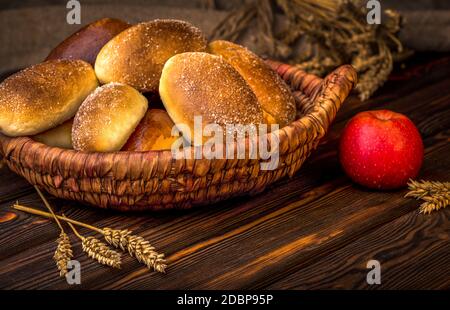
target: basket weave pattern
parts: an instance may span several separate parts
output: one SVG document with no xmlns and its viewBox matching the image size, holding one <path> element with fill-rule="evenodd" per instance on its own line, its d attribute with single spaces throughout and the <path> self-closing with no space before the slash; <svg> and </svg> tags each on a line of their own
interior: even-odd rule
<svg viewBox="0 0 450 310">
<path fill-rule="evenodd" d="M 263 191 L 267 185 L 276 181 L 285 176 L 292 176 L 300 167 L 325 134 L 342 103 L 356 83 L 356 72 L 351 66 L 342 66 L 323 79 L 288 65 L 272 61 L 267 61 L 292 88 L 297 102 L 299 118 L 291 124 L 279 130 L 279 166 L 274 170 L 260 170 L 261 159 L 175 159 L 169 151 L 99 153 L 88 153 L 51 147 L 37 142 L 27 137 L 11 138 L 0 134 L 0 152 L 9 168 L 26 179 L 32 184 L 36 184 L 54 196 L 77 201 L 105 208 L 111 208 L 124 211 L 139 210 L 152 210 L 176 208 L 188 208 L 194 205 L 211 203 L 247 193 L 253 194 Z"/>
</svg>

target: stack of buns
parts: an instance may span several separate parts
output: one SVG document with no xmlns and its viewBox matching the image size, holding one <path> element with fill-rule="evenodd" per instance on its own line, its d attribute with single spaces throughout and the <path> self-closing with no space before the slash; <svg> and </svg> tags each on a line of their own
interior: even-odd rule
<svg viewBox="0 0 450 310">
<path fill-rule="evenodd" d="M 295 100 L 288 86 L 263 60 L 242 46 L 226 41 L 214 41 L 209 44 L 199 29 L 186 22 L 174 20 L 156 20 L 132 26 L 125 22 L 115 19 L 102 19 L 86 26 L 62 42 L 50 53 L 45 62 L 27 68 L 9 77 L 0 84 L 0 132 L 9 136 L 30 136 L 37 141 L 52 146 L 90 152 L 139 151 L 162 150 L 169 149 L 179 137 L 172 133 L 180 132 L 184 140 L 194 145 L 194 116 L 202 116 L 202 127 L 212 123 L 222 126 L 237 124 L 245 125 L 278 124 L 281 128 L 292 122 L 296 115 Z"/>
</svg>

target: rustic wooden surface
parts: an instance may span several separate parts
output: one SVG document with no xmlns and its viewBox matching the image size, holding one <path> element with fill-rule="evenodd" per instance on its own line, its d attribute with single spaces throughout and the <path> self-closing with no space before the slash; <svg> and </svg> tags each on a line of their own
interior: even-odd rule
<svg viewBox="0 0 450 310">
<path fill-rule="evenodd" d="M 100 210 L 57 199 L 50 199 L 56 209 L 70 217 L 101 227 L 128 228 L 145 237 L 168 256 L 170 264 L 165 275 L 153 273 L 125 255 L 122 270 L 116 270 L 101 266 L 86 257 L 81 251 L 79 242 L 73 238 L 75 256 L 82 264 L 81 286 L 69 286 L 64 279 L 59 278 L 52 257 L 58 232 L 57 226 L 48 220 L 11 210 L 10 206 L 17 200 L 22 204 L 43 209 L 41 202 L 31 186 L 4 167 L 0 171 L 0 288 L 13 289 L 64 289 L 112 288 L 145 289 L 238 289 L 242 288 L 297 289 L 341 288 L 422 289 L 450 288 L 450 274 L 449 209 L 429 215 L 418 215 L 418 201 L 403 198 L 406 190 L 386 192 L 371 191 L 352 184 L 341 170 L 336 155 L 338 137 L 347 120 L 356 113 L 363 110 L 385 108 L 406 114 L 417 124 L 424 139 L 426 155 L 420 178 L 435 180 L 450 180 L 450 55 L 417 55 L 406 67 L 394 73 L 390 81 L 369 101 L 362 103 L 353 96 L 347 100 L 324 142 L 292 179 L 284 179 L 257 196 L 239 198 L 188 211 L 138 214 L 124 214 Z M 369 287 L 366 283 L 366 263 L 373 258 L 379 260 L 382 266 L 381 285 Z"/>
</svg>

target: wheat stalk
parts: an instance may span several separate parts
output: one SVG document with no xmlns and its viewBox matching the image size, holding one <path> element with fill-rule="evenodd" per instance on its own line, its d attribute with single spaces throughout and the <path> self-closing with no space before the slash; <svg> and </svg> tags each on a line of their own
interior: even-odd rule
<svg viewBox="0 0 450 310">
<path fill-rule="evenodd" d="M 448 206 L 450 202 L 450 182 L 424 181 L 425 180 L 419 181 L 410 180 L 408 183 L 409 192 L 404 197 L 411 197 L 425 201 L 420 205 L 419 212 L 423 214 L 428 214 L 432 212 L 437 210 L 442 209 Z"/>
<path fill-rule="evenodd" d="M 102 264 L 110 266 L 116 268 L 120 269 L 121 262 L 121 258 L 119 253 L 115 251 L 110 249 L 107 245 L 94 237 L 90 236 L 91 237 L 83 237 L 75 228 L 72 223 L 67 222 L 71 228 L 76 236 L 82 241 L 82 249 L 88 256 Z M 62 218 L 65 218 L 64 214 Z"/>
<path fill-rule="evenodd" d="M 60 277 L 63 277 L 68 272 L 67 265 L 73 256 L 72 248 L 71 247 L 70 240 L 67 234 L 62 230 L 61 230 L 60 234 L 57 240 L 57 246 L 53 256 L 53 258 L 59 271 Z M 16 202 L 13 206 L 13 208 L 18 209 L 23 207 Z M 47 213 L 51 219 L 57 219 L 51 213 Z"/>
<path fill-rule="evenodd" d="M 134 257 L 140 262 L 145 264 L 149 269 L 153 269 L 156 271 L 164 273 L 167 266 L 164 258 L 164 254 L 161 254 L 155 251 L 155 248 L 150 245 L 148 241 L 137 235 L 132 235 L 132 232 L 128 230 L 118 230 L 107 228 L 101 229 L 94 226 L 65 217 L 56 215 L 57 218 L 66 222 L 92 230 L 104 236 L 106 242 L 117 248 L 119 248 L 127 252 Z M 52 215 L 50 213 L 24 206 L 16 205 L 12 206 L 17 210 L 53 219 Z"/>
<path fill-rule="evenodd" d="M 71 247 L 70 240 L 67 234 L 66 234 L 62 225 L 56 216 L 47 200 L 43 194 L 37 186 L 34 186 L 38 194 L 44 203 L 44 204 L 50 212 L 52 217 L 56 222 L 60 229 L 60 234 L 57 240 L 57 246 L 53 258 L 59 271 L 60 278 L 61 277 L 65 276 L 68 271 L 67 266 L 68 262 L 70 261 L 73 256 L 73 253 Z"/>
<path fill-rule="evenodd" d="M 134 257 L 140 262 L 145 264 L 149 269 L 153 269 L 159 272 L 164 273 L 167 266 L 164 258 L 164 254 L 160 254 L 156 252 L 154 247 L 150 245 L 148 241 L 141 237 L 136 235 L 132 235 L 132 232 L 128 230 L 118 230 L 107 228 L 103 228 L 103 234 L 106 241 L 110 244 L 118 248 L 120 247 L 123 251 L 127 251 L 130 255 Z"/>
</svg>

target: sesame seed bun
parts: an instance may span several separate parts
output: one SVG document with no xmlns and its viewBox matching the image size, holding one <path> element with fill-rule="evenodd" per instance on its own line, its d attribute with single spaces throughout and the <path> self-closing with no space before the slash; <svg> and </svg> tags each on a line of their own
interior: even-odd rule
<svg viewBox="0 0 450 310">
<path fill-rule="evenodd" d="M 133 132 L 147 111 L 148 105 L 147 99 L 136 90 L 128 85 L 117 83 L 110 83 L 98 88 L 83 102 L 74 118 L 74 123 L 72 129 L 72 141 L 74 150 L 100 152 L 111 152 L 120 150 Z"/>
<path fill-rule="evenodd" d="M 296 107 L 295 100 L 288 85 L 284 82 L 278 74 L 274 71 L 258 56 L 246 48 L 228 41 L 219 40 L 209 43 L 209 51 L 213 54 L 220 56 L 237 70 L 249 85 L 257 97 L 263 111 L 267 124 L 278 124 L 283 127 L 289 124 L 295 119 L 296 113 Z"/>
<path fill-rule="evenodd" d="M 9 136 L 21 136 L 34 135 L 55 127 L 72 118 L 85 98 L 99 85 L 93 69 L 88 63 L 80 60 L 53 60 L 29 67 L 9 77 L 0 84 L 0 132 Z"/>
<path fill-rule="evenodd" d="M 174 20 L 155 20 L 150 22 L 141 23 L 127 29 L 116 36 L 103 47 L 99 53 L 95 65 L 95 70 L 98 77 L 102 83 L 114 82 L 119 82 L 127 84 L 142 92 L 157 92 L 162 69 L 166 61 L 175 54 L 192 51 L 206 51 L 207 43 L 201 31 L 190 24 L 186 22 Z"/>
<path fill-rule="evenodd" d="M 196 52 L 179 54 L 169 59 L 165 65 L 163 70 L 159 89 L 161 98 L 168 113 L 177 126 L 184 124 L 189 126 L 192 136 L 183 131 L 183 136 L 193 143 L 194 125 L 194 116 L 202 116 L 203 126 L 210 124 L 219 124 L 225 131 L 225 126 L 239 124 L 243 125 L 264 123 L 263 113 L 255 95 L 249 86 L 241 76 L 233 67 L 220 57 L 205 53 Z"/>
</svg>

